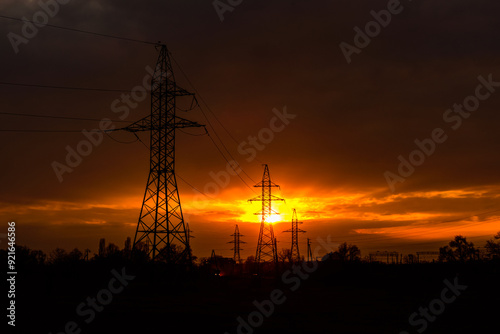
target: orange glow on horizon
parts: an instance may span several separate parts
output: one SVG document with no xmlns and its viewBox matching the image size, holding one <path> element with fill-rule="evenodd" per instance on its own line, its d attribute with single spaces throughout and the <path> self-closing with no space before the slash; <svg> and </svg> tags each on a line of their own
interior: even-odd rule
<svg viewBox="0 0 500 334">
<path fill-rule="evenodd" d="M 310 193 L 306 190 L 287 195 L 281 194 L 287 202 L 272 202 L 273 215 L 267 220 L 280 231 L 288 228 L 291 222 L 293 208 L 297 209 L 298 221 L 304 223 L 303 229 L 308 231 L 312 237 L 316 235 L 325 236 L 331 234 L 341 240 L 362 244 L 366 239 L 375 244 L 381 242 L 385 243 L 426 242 L 436 242 L 436 240 L 450 240 L 456 235 L 460 234 L 469 237 L 491 239 L 500 229 L 500 205 L 496 205 L 500 191 L 489 187 L 478 189 L 460 189 L 456 190 L 381 194 L 378 189 L 362 193 L 356 190 L 350 193 L 338 191 Z M 67 230 L 93 228 L 108 232 L 109 238 L 119 235 L 118 242 L 134 233 L 142 199 L 140 195 L 131 196 L 127 194 L 121 197 L 74 201 L 38 201 L 20 207 L 4 206 L 0 211 L 11 212 L 16 211 L 26 216 L 37 217 L 35 223 L 39 221 L 48 222 L 51 228 L 63 228 Z M 241 224 L 242 233 L 251 238 L 256 237 L 261 219 L 262 202 L 249 203 L 246 199 L 251 196 L 243 189 L 229 188 L 217 197 L 196 197 L 190 193 L 181 194 L 184 219 L 200 237 L 195 244 L 207 235 L 213 236 L 222 231 L 227 234 L 235 224 Z"/>
</svg>

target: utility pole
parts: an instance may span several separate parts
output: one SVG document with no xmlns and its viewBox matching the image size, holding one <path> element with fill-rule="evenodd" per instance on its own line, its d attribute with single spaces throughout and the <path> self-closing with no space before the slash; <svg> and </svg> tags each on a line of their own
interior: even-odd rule
<svg viewBox="0 0 500 334">
<path fill-rule="evenodd" d="M 235 251 L 234 252 L 233 258 L 236 264 L 237 263 L 241 263 L 240 250 L 244 250 L 240 248 L 240 243 L 247 243 L 245 242 L 240 240 L 240 236 L 241 237 L 245 235 L 240 234 L 239 229 L 237 223 L 235 226 L 235 232 L 230 236 L 234 236 L 234 240 L 227 242 L 234 244 L 233 248 L 230 249 Z"/>
<path fill-rule="evenodd" d="M 299 222 L 297 216 L 296 210 L 294 207 L 292 217 L 292 228 L 282 232 L 288 232 L 292 234 L 291 254 L 291 258 L 296 260 L 300 262 L 301 260 L 298 241 L 298 237 L 299 233 L 305 233 L 306 231 L 299 229 L 298 225 L 303 223 Z"/>
<path fill-rule="evenodd" d="M 170 263 L 176 260 L 172 251 L 174 243 L 180 245 L 182 250 L 181 258 L 189 260 L 189 241 L 181 206 L 175 172 L 175 129 L 191 127 L 202 127 L 203 125 L 176 116 L 176 97 L 195 95 L 177 86 L 174 75 L 169 53 L 165 45 L 157 45 L 159 52 L 157 64 L 151 82 L 151 114 L 124 128 L 118 129 L 131 132 L 150 131 L 150 169 L 145 192 L 134 239 L 134 249 L 140 243 L 145 243 L 152 246 L 147 248 L 148 255 L 154 260 L 161 254 L 163 259 Z"/>
<path fill-rule="evenodd" d="M 261 221 L 257 247 L 255 260 L 257 265 L 257 267 L 262 260 L 264 262 L 268 260 L 273 261 L 276 265 L 278 261 L 277 255 L 276 240 L 274 234 L 272 222 L 270 222 L 270 217 L 274 212 L 271 205 L 273 201 L 284 201 L 282 198 L 272 195 L 271 189 L 279 186 L 272 182 L 270 177 L 268 165 L 264 163 L 264 171 L 262 181 L 255 185 L 254 187 L 258 187 L 262 189 L 261 195 L 253 199 L 248 200 L 251 202 L 256 201 L 262 202 L 262 207 L 261 211 L 256 213 L 257 215 L 261 215 Z"/>
</svg>

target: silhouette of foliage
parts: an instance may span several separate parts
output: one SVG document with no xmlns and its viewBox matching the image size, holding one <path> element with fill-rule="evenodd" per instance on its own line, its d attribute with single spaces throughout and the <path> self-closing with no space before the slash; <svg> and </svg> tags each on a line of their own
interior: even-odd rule
<svg viewBox="0 0 500 334">
<path fill-rule="evenodd" d="M 454 261 L 463 262 L 475 259 L 477 251 L 472 242 L 467 242 L 466 237 L 461 235 L 457 235 L 453 240 L 449 242 L 449 245 L 439 248 L 439 261 L 443 261 L 454 262 Z"/>
<path fill-rule="evenodd" d="M 333 260 L 348 261 L 359 261 L 360 259 L 360 254 L 361 254 L 360 250 L 357 245 L 348 244 L 345 242 L 341 244 L 340 244 L 337 250 L 326 255 L 325 258 L 328 258 Z"/>
<path fill-rule="evenodd" d="M 286 263 L 284 262 L 289 262 L 289 263 L 293 262 L 291 249 L 282 249 L 278 254 L 278 261 L 279 261 L 284 264 Z"/>
<path fill-rule="evenodd" d="M 180 265 L 192 264 L 192 260 L 189 255 L 191 254 L 182 247 L 176 244 L 170 244 L 168 249 L 166 246 L 160 250 L 158 255 L 156 256 L 156 260 Z"/>
<path fill-rule="evenodd" d="M 500 241 L 494 241 L 500 239 L 500 232 L 499 232 L 493 237 L 495 238 L 487 241 L 485 246 L 488 256 L 493 259 L 496 259 L 500 258 Z"/>
<path fill-rule="evenodd" d="M 18 263 L 23 263 L 23 265 L 41 265 L 45 264 L 46 260 L 46 255 L 43 251 L 39 250 L 32 250 L 27 247 L 19 245 L 16 245 L 16 258 Z"/>
</svg>

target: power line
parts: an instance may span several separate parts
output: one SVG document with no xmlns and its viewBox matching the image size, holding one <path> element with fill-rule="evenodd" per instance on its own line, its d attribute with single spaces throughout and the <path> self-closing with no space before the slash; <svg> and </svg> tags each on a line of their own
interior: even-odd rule
<svg viewBox="0 0 500 334">
<path fill-rule="evenodd" d="M 46 130 L 26 129 L 0 129 L 0 132 L 4 132 L 23 133 L 77 133 L 77 132 L 81 133 L 82 130 Z"/>
<path fill-rule="evenodd" d="M 192 136 L 203 136 L 208 135 L 208 132 L 207 132 L 200 134 L 193 134 L 188 132 L 181 129 L 179 129 L 182 133 Z"/>
<path fill-rule="evenodd" d="M 226 157 L 222 151 L 218 146 L 212 137 L 207 131 L 208 136 L 219 152 L 224 159 L 233 170 L 236 174 L 242 181 L 245 185 L 255 193 L 255 191 L 241 176 L 234 168 L 233 166 Z"/>
<path fill-rule="evenodd" d="M 125 144 L 131 144 L 136 142 L 140 139 L 136 136 L 136 139 L 132 141 L 128 141 L 128 142 L 118 140 L 112 137 L 109 133 L 105 132 L 105 133 L 109 138 L 118 143 Z"/>
<path fill-rule="evenodd" d="M 202 135 L 208 135 L 208 136 L 211 140 L 219 152 L 228 163 L 242 181 L 253 191 L 255 190 L 249 186 L 244 179 L 242 179 L 240 175 L 236 171 L 226 158 L 222 151 L 221 151 L 217 145 L 213 140 L 213 139 L 207 131 L 207 132 Z M 207 197 L 207 198 L 214 199 L 214 198 L 206 194 L 192 185 L 176 173 L 176 177 L 177 176 L 184 182 L 193 189 L 203 195 Z M 138 137 L 136 133 L 134 133 L 134 134 L 138 140 L 142 143 L 145 148 L 149 150 L 149 147 Z M 192 135 L 195 136 L 202 136 L 200 135 Z M 181 131 L 185 133 L 187 132 Z"/>
<path fill-rule="evenodd" d="M 25 87 L 43 88 L 56 89 L 70 90 L 89 91 L 112 92 L 130 92 L 130 90 L 116 89 L 94 88 L 83 87 L 65 86 L 48 85 L 38 84 L 20 83 L 10 82 L 6 82 L 2 81 L 4 82 L 0 82 L 0 86 L 1 85 L 20 86 Z"/>
<path fill-rule="evenodd" d="M 238 146 L 239 143 L 231 134 L 220 121 L 217 117 L 211 110 L 210 108 L 188 77 L 180 65 L 172 55 L 172 58 L 175 63 L 189 84 L 196 94 L 206 106 L 208 111 L 213 115 L 216 120 L 234 141 Z M 212 129 L 215 135 L 222 145 L 232 160 L 236 162 L 236 161 L 222 140 L 217 133 L 213 125 L 203 109 L 199 103 L 198 106 L 204 117 L 207 120 L 208 124 Z M 243 173 L 254 183 L 256 183 L 245 171 L 240 165 L 240 167 Z"/>
<path fill-rule="evenodd" d="M 213 115 L 216 120 L 226 132 L 234 142 L 239 146 L 240 142 L 236 140 L 223 124 L 220 121 L 215 114 L 210 108 L 206 102 L 200 94 L 196 89 L 180 65 L 172 55 L 172 58 L 185 78 L 189 84 L 206 107 L 209 112 Z"/>
<path fill-rule="evenodd" d="M 198 192 L 208 198 L 213 199 L 215 199 L 214 198 L 206 194 L 195 187 L 188 182 L 177 173 L 176 172 L 176 176 L 190 187 L 194 190 Z M 134 134 L 139 142 L 141 142 L 145 148 L 149 151 L 150 149 L 140 138 L 134 131 Z"/>
<path fill-rule="evenodd" d="M 102 119 L 93 118 L 73 117 L 64 116 L 44 115 L 31 114 L 23 113 L 1 112 L 0 111 L 0 115 L 20 116 L 25 117 L 35 117 L 40 118 L 59 119 L 74 120 L 91 121 L 101 121 Z M 129 121 L 117 120 L 112 120 L 110 121 L 115 122 L 130 123 Z"/>
<path fill-rule="evenodd" d="M 0 129 L 0 132 L 24 133 L 80 133 L 84 130 L 81 129 L 77 130 L 48 130 L 28 129 Z M 110 132 L 115 130 L 106 130 L 94 129 L 93 131 L 105 133 Z"/>
<path fill-rule="evenodd" d="M 214 198 L 206 194 L 195 187 L 188 182 L 177 173 L 176 172 L 176 176 L 180 179 L 190 187 L 199 193 L 205 196 L 210 199 L 214 199 Z"/>
<path fill-rule="evenodd" d="M 214 132 L 215 135 L 220 142 L 223 147 L 233 161 L 237 162 L 235 158 L 232 155 L 224 143 L 218 135 L 215 129 L 211 123 L 201 107 L 200 105 L 200 111 L 201 109 L 202 113 Z M 238 165 L 242 171 L 253 183 L 258 183 L 252 179 L 245 171 L 238 162 Z"/>
<path fill-rule="evenodd" d="M 100 33 L 94 32 L 78 29 L 60 26 L 49 24 L 45 24 L 45 26 L 58 29 L 86 34 L 114 39 L 146 44 L 154 45 L 158 45 L 160 43 L 156 43 L 148 41 L 118 36 Z M 18 21 L 23 22 L 28 22 L 37 24 L 40 22 L 34 22 L 33 20 L 29 20 L 25 18 L 22 19 L 3 15 L 0 15 L 0 18 Z"/>
</svg>

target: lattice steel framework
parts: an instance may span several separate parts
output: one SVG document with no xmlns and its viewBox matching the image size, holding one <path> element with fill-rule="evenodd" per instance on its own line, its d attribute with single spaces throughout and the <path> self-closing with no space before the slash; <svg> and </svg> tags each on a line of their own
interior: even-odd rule
<svg viewBox="0 0 500 334">
<path fill-rule="evenodd" d="M 181 248 L 183 258 L 190 257 L 188 233 L 184 221 L 175 173 L 175 133 L 177 128 L 196 127 L 204 126 L 176 116 L 176 97 L 194 95 L 176 85 L 169 53 L 165 45 L 158 45 L 159 53 L 157 64 L 151 82 L 151 111 L 150 115 L 122 129 L 131 132 L 150 131 L 150 170 L 134 240 L 134 248 L 145 243 L 151 246 L 147 249 L 148 255 L 154 260 L 159 256 L 167 262 L 178 261 L 174 257 L 173 245 L 178 244 Z"/>
<path fill-rule="evenodd" d="M 291 258 L 295 260 L 296 261 L 301 261 L 300 253 L 299 249 L 298 238 L 299 233 L 305 233 L 306 231 L 299 229 L 298 225 L 303 223 L 299 222 L 297 216 L 296 210 L 294 207 L 292 217 L 292 228 L 282 232 L 288 232 L 292 234 L 291 253 Z"/>
<path fill-rule="evenodd" d="M 245 235 L 240 234 L 239 230 L 238 225 L 235 225 L 235 231 L 231 236 L 235 237 L 234 238 L 233 240 L 228 242 L 234 244 L 234 247 L 230 249 L 235 251 L 234 252 L 233 258 L 236 263 L 241 263 L 240 250 L 243 250 L 240 246 L 241 243 L 247 243 L 245 242 L 240 240 L 240 236 L 241 237 Z"/>
<path fill-rule="evenodd" d="M 257 215 L 261 215 L 261 221 L 255 260 L 257 264 L 262 261 L 264 262 L 269 260 L 278 263 L 277 252 L 277 244 L 273 229 L 273 226 L 269 219 L 273 213 L 277 214 L 272 208 L 272 201 L 284 201 L 282 198 L 272 195 L 271 188 L 280 186 L 272 182 L 270 177 L 268 165 L 264 163 L 264 171 L 262 181 L 255 185 L 254 187 L 258 187 L 262 189 L 261 195 L 255 198 L 249 200 L 250 202 L 257 201 L 262 202 L 262 210 L 256 213 Z"/>
<path fill-rule="evenodd" d="M 308 262 L 313 260 L 311 245 L 311 242 L 309 238 L 307 238 L 307 260 Z"/>
</svg>

